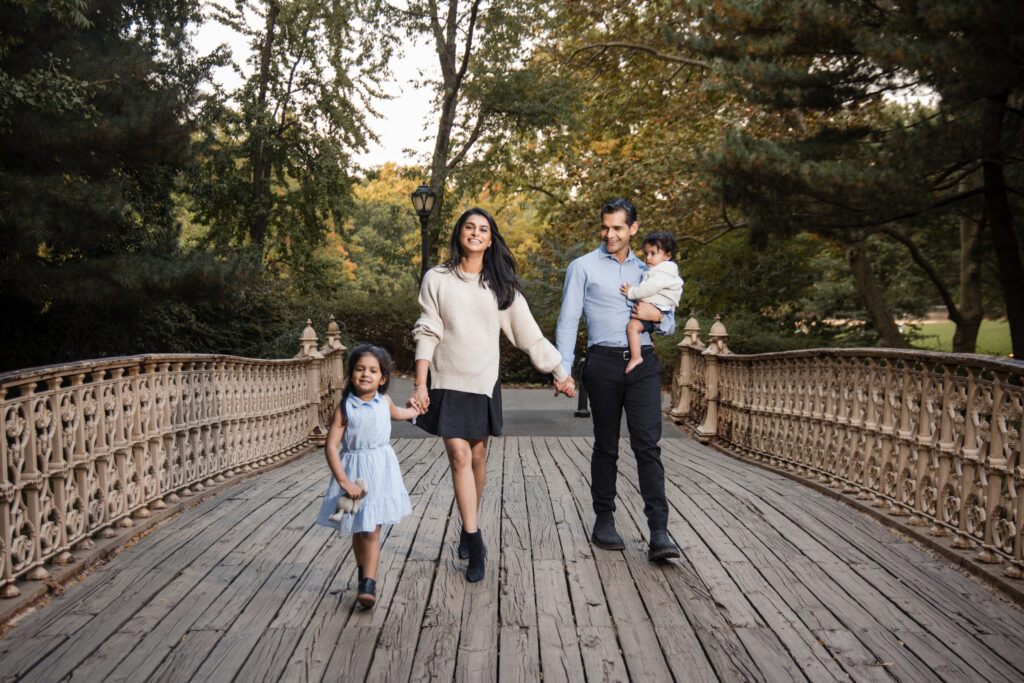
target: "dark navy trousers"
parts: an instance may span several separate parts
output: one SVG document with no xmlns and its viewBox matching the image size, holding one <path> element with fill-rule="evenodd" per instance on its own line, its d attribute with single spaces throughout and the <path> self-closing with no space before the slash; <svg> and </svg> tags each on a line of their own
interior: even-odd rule
<svg viewBox="0 0 1024 683">
<path fill-rule="evenodd" d="M 624 410 L 631 447 L 636 457 L 640 490 L 644 503 L 644 510 L 651 531 L 667 529 L 668 509 L 664 488 L 664 469 L 660 457 L 661 417 L 661 364 L 651 347 L 643 347 L 644 362 L 628 374 L 624 372 L 627 362 L 625 349 L 593 346 L 588 349 L 582 372 L 582 380 L 588 393 L 594 428 L 594 446 L 591 465 L 593 510 L 597 515 L 613 513 L 615 509 L 618 447 L 621 417 Z"/>
</svg>

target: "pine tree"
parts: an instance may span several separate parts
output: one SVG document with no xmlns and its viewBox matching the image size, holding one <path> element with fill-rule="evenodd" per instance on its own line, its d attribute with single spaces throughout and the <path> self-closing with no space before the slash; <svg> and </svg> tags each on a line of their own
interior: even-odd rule
<svg viewBox="0 0 1024 683">
<path fill-rule="evenodd" d="M 126 3 L 109 0 L 63 3 L 3 3 L 0 7 L 6 38 L 0 62 L 5 78 L 17 83 L 32 83 L 33 74 L 49 73 L 72 99 L 25 96 L 6 101 L 0 141 L 0 295 L 8 328 L 0 364 L 7 368 L 103 355 L 166 349 L 168 343 L 153 321 L 198 301 L 208 308 L 227 303 L 231 271 L 203 256 L 180 254 L 173 196 L 177 173 L 191 158 L 189 119 L 209 63 L 193 56 L 184 31 L 197 12 L 197 3 L 187 0 Z M 48 5 L 76 7 L 81 13 L 71 18 Z"/>
<path fill-rule="evenodd" d="M 994 253 L 1016 357 L 1024 356 L 1024 271 L 1021 260 L 1024 137 L 1021 126 L 1024 115 L 1024 16 L 1018 2 L 939 0 L 878 3 L 806 0 L 716 0 L 703 3 L 700 27 L 679 34 L 679 41 L 714 64 L 713 76 L 727 89 L 764 108 L 763 116 L 775 123 L 771 134 L 750 134 L 758 120 L 742 121 L 728 132 L 724 145 L 707 160 L 712 185 L 731 205 L 739 208 L 758 235 L 810 230 L 856 244 L 872 233 L 884 231 L 903 239 L 923 222 L 934 225 L 952 218 L 974 219 L 988 235 Z M 965 252 L 979 242 L 965 231 Z"/>
</svg>

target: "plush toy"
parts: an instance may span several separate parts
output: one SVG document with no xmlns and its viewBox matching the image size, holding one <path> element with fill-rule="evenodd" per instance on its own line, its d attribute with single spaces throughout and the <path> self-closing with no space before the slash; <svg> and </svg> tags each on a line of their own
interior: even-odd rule
<svg viewBox="0 0 1024 683">
<path fill-rule="evenodd" d="M 352 499 L 348 495 L 343 493 L 337 500 L 335 513 L 329 516 L 330 520 L 335 522 L 340 521 L 345 514 L 354 514 L 359 510 L 368 492 L 368 488 L 365 482 L 362 478 L 357 478 L 353 483 L 362 490 L 363 496 L 357 499 Z"/>
</svg>

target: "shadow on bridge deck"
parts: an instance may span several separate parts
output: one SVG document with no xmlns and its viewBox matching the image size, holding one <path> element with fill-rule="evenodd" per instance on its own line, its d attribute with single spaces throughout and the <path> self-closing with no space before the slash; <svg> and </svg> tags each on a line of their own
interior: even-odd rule
<svg viewBox="0 0 1024 683">
<path fill-rule="evenodd" d="M 589 421 L 566 418 L 563 435 L 507 436 L 493 440 L 481 521 L 489 551 L 486 580 L 468 585 L 455 549 L 459 526 L 443 449 L 436 439 L 397 437 L 395 444 L 413 503 L 413 515 L 385 533 L 376 607 L 368 612 L 354 605 L 355 571 L 348 540 L 313 524 L 328 474 L 320 451 L 235 485 L 170 520 L 18 623 L 0 643 L 0 678 L 7 680 L 426 680 L 616 680 L 1005 680 L 1024 679 L 1024 614 L 972 580 L 858 512 L 780 476 L 705 449 L 673 428 L 662 441 L 672 535 L 685 553 L 680 561 L 654 565 L 645 560 L 645 523 L 631 454 L 620 459 L 618 527 L 628 542 L 625 552 L 606 552 L 590 546 L 589 439 L 574 432 Z M 505 408 L 549 411 L 541 396 Z"/>
</svg>

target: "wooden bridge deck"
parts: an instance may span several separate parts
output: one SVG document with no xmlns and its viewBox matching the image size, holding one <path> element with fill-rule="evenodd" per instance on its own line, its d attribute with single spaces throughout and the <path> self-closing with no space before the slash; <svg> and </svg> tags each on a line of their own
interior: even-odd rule
<svg viewBox="0 0 1024 683">
<path fill-rule="evenodd" d="M 1023 680 L 1024 676 L 1024 614 L 973 581 L 860 513 L 787 479 L 724 456 L 678 435 L 663 440 L 672 534 L 685 553 L 682 560 L 656 566 L 645 559 L 645 526 L 632 456 L 621 458 L 617 523 L 628 544 L 626 552 L 599 551 L 590 546 L 589 439 L 581 437 L 506 437 L 493 440 L 481 521 L 489 551 L 486 580 L 468 585 L 454 551 L 459 526 L 442 448 L 436 439 L 397 439 L 395 443 L 413 502 L 413 514 L 384 536 L 377 608 L 365 611 L 354 605 L 355 571 L 348 540 L 312 524 L 328 474 L 319 452 L 244 482 L 171 520 L 25 618 L 0 641 L 0 678 L 7 680 L 395 680 L 694 681 L 717 680 Z"/>
</svg>

